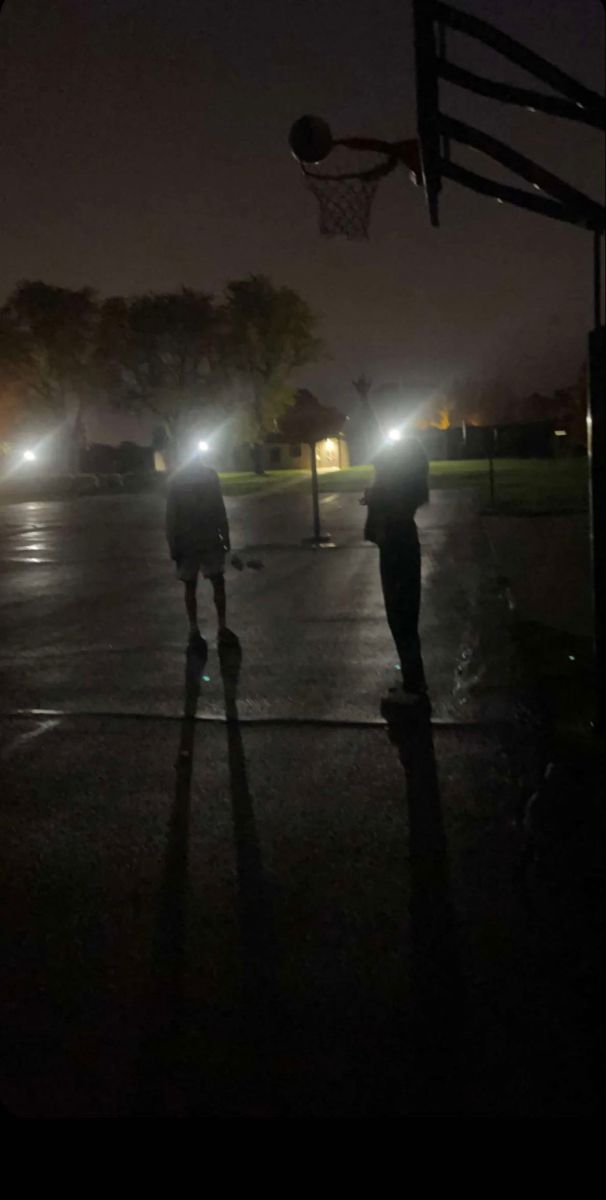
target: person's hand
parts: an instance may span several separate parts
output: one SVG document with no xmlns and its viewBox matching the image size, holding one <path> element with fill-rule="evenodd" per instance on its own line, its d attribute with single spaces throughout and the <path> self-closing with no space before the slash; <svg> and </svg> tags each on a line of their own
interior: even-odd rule
<svg viewBox="0 0 606 1200">
<path fill-rule="evenodd" d="M 233 567 L 239 571 L 242 571 L 244 568 L 244 564 L 241 558 L 237 554 L 233 554 L 231 558 L 231 563 Z"/>
</svg>

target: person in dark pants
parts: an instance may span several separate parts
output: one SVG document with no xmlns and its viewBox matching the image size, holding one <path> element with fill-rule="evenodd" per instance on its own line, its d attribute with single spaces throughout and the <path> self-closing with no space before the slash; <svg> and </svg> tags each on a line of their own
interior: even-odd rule
<svg viewBox="0 0 606 1200">
<path fill-rule="evenodd" d="M 385 447 L 375 459 L 375 481 L 366 494 L 368 510 L 364 536 L 379 547 L 381 580 L 387 618 L 401 664 L 402 684 L 389 692 L 385 698 L 390 704 L 415 705 L 427 692 L 418 628 L 421 593 L 421 560 L 418 533 L 414 517 L 418 508 L 429 501 L 428 462 L 420 443 L 415 438 L 405 437 L 400 441 Z"/>
<path fill-rule="evenodd" d="M 166 514 L 166 531 L 172 559 L 176 562 L 177 577 L 184 583 L 185 605 L 189 623 L 189 647 L 202 655 L 206 654 L 207 644 L 200 631 L 198 623 L 197 586 L 199 574 L 211 582 L 217 618 L 217 639 L 219 646 L 238 645 L 238 638 L 226 625 L 226 594 L 224 574 L 227 555 L 231 553 L 229 527 L 218 474 L 197 456 L 175 473 L 169 484 Z M 231 561 L 240 571 L 244 567 L 239 556 L 233 555 Z"/>
</svg>

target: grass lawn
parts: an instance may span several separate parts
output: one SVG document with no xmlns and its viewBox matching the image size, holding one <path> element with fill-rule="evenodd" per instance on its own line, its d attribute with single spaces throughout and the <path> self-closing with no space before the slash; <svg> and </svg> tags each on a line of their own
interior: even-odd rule
<svg viewBox="0 0 606 1200">
<path fill-rule="evenodd" d="M 494 464 L 495 496 L 494 511 L 512 515 L 533 515 L 543 513 L 583 512 L 587 507 L 587 462 L 584 458 L 572 459 L 497 459 Z M 435 461 L 430 464 L 430 485 L 432 489 L 473 488 L 477 493 L 481 504 L 487 509 L 491 507 L 488 460 L 465 460 L 451 462 Z M 242 495 L 309 484 L 309 472 L 298 470 L 269 471 L 262 477 L 250 472 L 229 472 L 220 475 L 225 495 Z M 321 492 L 361 492 L 372 480 L 373 471 L 371 466 L 359 466 L 340 471 L 320 473 L 319 488 Z"/>
<path fill-rule="evenodd" d="M 263 476 L 257 475 L 253 472 L 220 472 L 221 487 L 224 494 L 230 496 L 236 496 L 283 489 L 297 484 L 301 484 L 309 479 L 309 472 L 301 470 L 281 470 L 277 471 L 267 471 Z"/>
<path fill-rule="evenodd" d="M 544 513 L 584 512 L 587 508 L 588 498 L 587 475 L 587 460 L 583 458 L 556 459 L 498 459 L 494 461 L 494 512 L 513 515 L 532 515 Z M 491 501 L 488 463 L 485 459 L 455 462 L 432 462 L 431 467 L 431 488 L 473 487 L 477 490 L 481 503 L 488 509 L 492 508 Z"/>
</svg>

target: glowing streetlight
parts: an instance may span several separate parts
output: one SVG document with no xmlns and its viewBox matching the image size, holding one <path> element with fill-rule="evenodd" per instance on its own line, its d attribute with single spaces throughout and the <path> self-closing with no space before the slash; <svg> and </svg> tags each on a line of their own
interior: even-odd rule
<svg viewBox="0 0 606 1200">
<path fill-rule="evenodd" d="M 388 434 L 388 440 L 393 443 L 395 443 L 401 440 L 401 431 L 396 428 L 392 428 Z"/>
<path fill-rule="evenodd" d="M 37 456 L 35 452 L 31 450 L 26 450 L 23 455 L 23 460 L 27 462 L 32 462 L 36 460 Z"/>
<path fill-rule="evenodd" d="M 209 451 L 209 446 L 208 442 L 204 440 L 200 440 L 198 443 L 198 449 L 201 453 L 205 453 Z"/>
</svg>

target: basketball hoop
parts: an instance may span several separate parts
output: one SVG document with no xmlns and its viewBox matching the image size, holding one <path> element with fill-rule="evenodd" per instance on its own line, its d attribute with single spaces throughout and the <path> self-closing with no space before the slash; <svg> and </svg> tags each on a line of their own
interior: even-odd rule
<svg viewBox="0 0 606 1200">
<path fill-rule="evenodd" d="M 364 171 L 330 175 L 310 171 L 301 164 L 307 187 L 317 200 L 319 207 L 318 227 L 321 234 L 326 237 L 343 236 L 350 240 L 368 239 L 372 206 L 379 183 L 397 164 L 397 159 L 393 157 L 375 168 Z"/>
<path fill-rule="evenodd" d="M 419 146 L 416 139 L 399 142 L 392 142 L 364 137 L 333 139 L 329 125 L 319 117 L 307 115 L 295 122 L 291 129 L 289 140 L 292 152 L 299 164 L 308 188 L 317 200 L 319 207 L 319 231 L 323 236 L 332 237 L 340 235 L 350 240 L 363 240 L 368 238 L 373 201 L 380 181 L 400 164 L 407 166 L 414 183 L 422 183 Z M 350 151 L 382 155 L 383 161 L 376 166 L 334 173 L 326 173 L 310 169 L 322 161 L 337 147 Z"/>
</svg>

